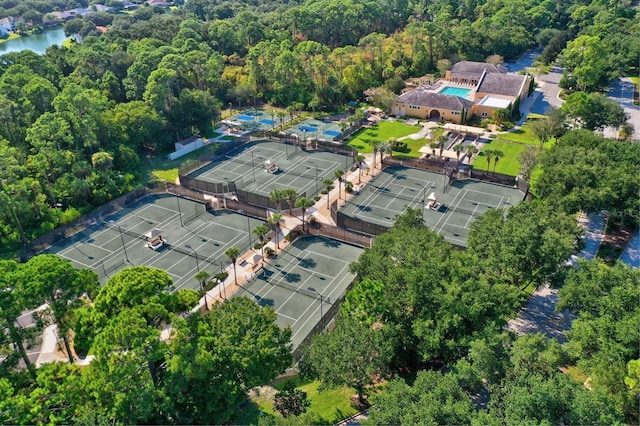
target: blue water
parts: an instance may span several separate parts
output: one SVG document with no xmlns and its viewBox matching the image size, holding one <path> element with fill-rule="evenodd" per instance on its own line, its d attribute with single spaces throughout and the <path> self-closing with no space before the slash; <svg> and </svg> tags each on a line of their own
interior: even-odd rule
<svg viewBox="0 0 640 426">
<path fill-rule="evenodd" d="M 264 119 L 260 120 L 260 122 L 261 124 L 272 125 L 274 124 L 274 121 L 270 119 Z"/>
<path fill-rule="evenodd" d="M 254 119 L 253 117 L 248 115 L 243 114 L 239 114 L 241 115 L 236 116 L 236 119 L 242 121 L 253 121 Z"/>
<path fill-rule="evenodd" d="M 439 92 L 439 94 L 455 96 L 466 98 L 471 90 L 472 89 L 453 87 L 445 87 L 444 89 Z"/>
<path fill-rule="evenodd" d="M 18 52 L 24 50 L 31 50 L 40 55 L 44 54 L 47 48 L 55 44 L 61 46 L 66 37 L 62 28 L 63 27 L 43 31 L 42 33 L 25 36 L 16 39 L 5 41 L 4 43 L 0 43 L 0 54 L 4 54 L 12 52 Z"/>
<path fill-rule="evenodd" d="M 334 137 L 338 136 L 342 133 L 340 131 L 332 130 L 326 130 L 323 134 Z"/>
</svg>

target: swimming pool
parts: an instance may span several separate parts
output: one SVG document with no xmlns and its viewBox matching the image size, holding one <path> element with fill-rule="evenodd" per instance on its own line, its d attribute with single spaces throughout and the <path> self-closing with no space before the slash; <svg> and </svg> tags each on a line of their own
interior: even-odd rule
<svg viewBox="0 0 640 426">
<path fill-rule="evenodd" d="M 464 98 L 467 98 L 471 89 L 465 88 L 452 87 L 448 86 L 449 87 L 446 87 L 438 93 L 440 94 L 447 95 L 456 96 Z"/>
</svg>

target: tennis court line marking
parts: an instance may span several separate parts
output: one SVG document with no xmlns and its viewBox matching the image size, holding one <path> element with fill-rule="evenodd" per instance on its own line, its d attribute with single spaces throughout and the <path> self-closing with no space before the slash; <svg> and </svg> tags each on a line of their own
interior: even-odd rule
<svg viewBox="0 0 640 426">
<path fill-rule="evenodd" d="M 307 268 L 293 263 L 296 261 L 291 260 L 284 266 L 279 268 L 274 265 L 273 264 L 274 268 L 288 273 L 293 271 L 285 271 L 287 267 L 291 265 L 295 268 L 301 269 L 306 271 L 313 275 L 319 275 L 327 278 L 334 279 L 339 275 L 332 275 L 324 274 L 320 272 L 316 272 L 312 269 Z M 306 255 L 313 253 L 333 260 L 338 260 L 333 258 L 329 256 L 323 255 L 319 253 L 305 249 L 300 252 L 300 254 L 303 254 L 303 260 L 308 256 Z M 295 259 L 299 261 L 295 255 L 290 255 Z M 338 261 L 345 263 L 348 265 L 348 262 L 343 261 L 339 260 Z"/>
<path fill-rule="evenodd" d="M 456 196 L 453 200 L 452 205 L 457 199 L 457 202 L 455 206 L 456 207 L 451 209 L 453 211 L 457 208 L 464 199 L 464 195 L 466 194 L 467 190 L 463 188 Z M 442 216 L 438 221 L 434 227 L 435 228 L 437 228 L 440 224 L 440 223 L 444 218 L 444 223 L 440 226 L 438 233 L 441 232 L 444 227 L 448 222 L 451 216 L 451 213 Z"/>
<path fill-rule="evenodd" d="M 303 328 L 311 318 L 311 315 L 309 315 L 296 331 L 296 333 L 292 333 L 292 340 L 294 335 L 296 335 L 301 332 Z M 340 285 L 334 285 L 331 290 L 327 296 L 331 298 L 331 300 L 335 300 L 334 292 L 340 288 Z M 342 275 L 344 271 L 349 265 L 345 265 L 340 271 L 336 278 Z M 341 285 L 345 278 L 349 278 L 348 274 L 343 276 L 343 277 L 339 282 Z M 314 315 L 318 310 L 317 306 L 313 311 Z M 314 303 L 309 305 L 309 307 L 317 305 Z M 309 310 L 306 308 L 305 313 Z M 331 303 L 328 305 L 332 306 Z M 297 320 L 296 323 L 297 325 Z"/>
</svg>

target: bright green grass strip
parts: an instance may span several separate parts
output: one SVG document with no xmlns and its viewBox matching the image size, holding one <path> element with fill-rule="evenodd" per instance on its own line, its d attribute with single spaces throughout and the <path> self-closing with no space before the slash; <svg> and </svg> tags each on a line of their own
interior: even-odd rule
<svg viewBox="0 0 640 426">
<path fill-rule="evenodd" d="M 392 138 L 398 138 L 418 132 L 423 127 L 419 126 L 410 126 L 398 121 L 381 121 L 375 126 L 363 129 L 356 134 L 347 144 L 356 148 L 358 152 L 364 154 L 374 152 L 369 141 L 378 140 L 385 142 Z"/>
<path fill-rule="evenodd" d="M 401 141 L 407 143 L 407 150 L 404 152 L 400 152 L 394 151 L 393 156 L 400 159 L 405 158 L 419 158 L 422 154 L 418 151 L 430 142 L 430 139 L 423 138 L 415 140 L 408 138 Z"/>
<path fill-rule="evenodd" d="M 16 39 L 21 37 L 21 36 L 15 33 L 11 33 L 13 34 L 9 34 L 7 38 L 4 38 L 0 39 L 0 44 L 10 40 Z"/>
<path fill-rule="evenodd" d="M 630 76 L 627 78 L 630 78 L 635 85 L 638 86 L 640 83 L 640 77 L 636 76 Z"/>
<path fill-rule="evenodd" d="M 358 412 L 351 404 L 351 395 L 356 394 L 352 388 L 344 387 L 323 390 L 319 391 L 320 381 L 300 382 L 299 376 L 295 376 L 287 380 L 292 380 L 296 383 L 296 387 L 306 392 L 310 405 L 306 412 L 313 414 L 313 418 L 322 418 L 322 424 L 334 424 Z M 264 396 L 258 396 L 253 398 L 250 404 L 236 417 L 235 421 L 239 424 L 257 424 L 257 418 L 261 410 L 267 416 L 281 418 L 281 416 L 274 411 L 272 398 Z M 277 384 L 276 388 L 282 388 L 284 381 Z"/>
<path fill-rule="evenodd" d="M 507 133 L 502 133 L 498 134 L 498 138 L 502 140 L 506 140 L 529 145 L 539 145 L 539 141 L 533 133 L 530 128 L 527 121 L 520 129 L 511 131 Z"/>
<path fill-rule="evenodd" d="M 498 162 L 495 172 L 513 176 L 517 176 L 521 168 L 519 160 L 520 153 L 526 149 L 527 145 L 524 144 L 498 140 L 492 140 L 484 146 L 483 151 L 489 149 L 502 151 L 505 155 Z M 481 151 L 472 164 L 473 168 L 477 170 L 489 171 L 493 172 L 494 161 L 492 159 L 488 170 L 486 158 Z"/>
<path fill-rule="evenodd" d="M 175 160 L 170 160 L 164 155 L 160 154 L 155 157 L 142 159 L 143 175 L 142 183 L 145 184 L 154 180 L 160 180 L 172 182 L 175 182 L 178 176 L 178 169 L 181 164 L 188 160 L 196 159 L 204 154 L 207 147 L 197 150 Z"/>
</svg>

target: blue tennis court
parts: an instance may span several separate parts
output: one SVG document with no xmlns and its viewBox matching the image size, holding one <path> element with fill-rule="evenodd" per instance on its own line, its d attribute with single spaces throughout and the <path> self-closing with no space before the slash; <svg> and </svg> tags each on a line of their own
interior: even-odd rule
<svg viewBox="0 0 640 426">
<path fill-rule="evenodd" d="M 315 119 L 307 119 L 302 122 L 287 129 L 283 134 L 290 135 L 306 140 L 310 138 L 327 141 L 335 141 L 342 133 L 339 123 L 328 121 L 323 121 Z"/>
<path fill-rule="evenodd" d="M 242 114 L 240 114 L 235 117 L 237 120 L 244 121 L 253 121 L 254 119 L 254 117 L 248 115 Z"/>
<path fill-rule="evenodd" d="M 270 125 L 270 126 L 274 124 L 275 123 L 274 120 L 268 119 L 261 119 L 259 122 L 262 124 Z"/>
</svg>

